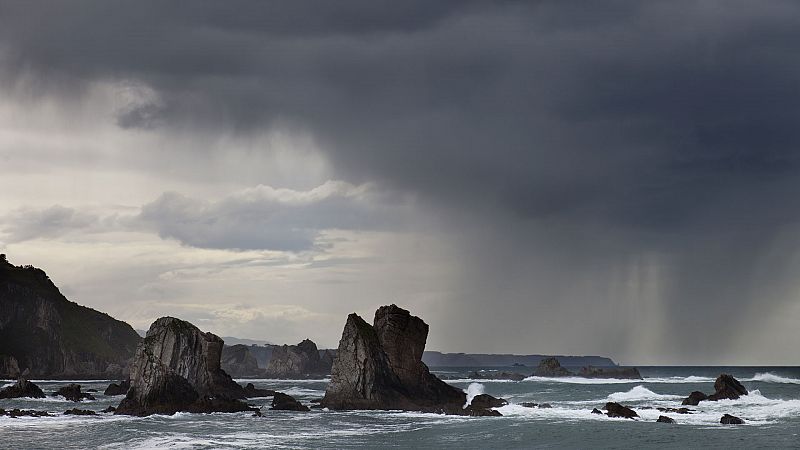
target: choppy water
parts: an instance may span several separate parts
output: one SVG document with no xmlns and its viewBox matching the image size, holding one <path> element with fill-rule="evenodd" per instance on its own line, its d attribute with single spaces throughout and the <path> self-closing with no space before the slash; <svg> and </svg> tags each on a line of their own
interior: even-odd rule
<svg viewBox="0 0 800 450">
<path fill-rule="evenodd" d="M 800 448 L 800 368 L 647 367 L 639 369 L 645 380 L 603 380 L 530 378 L 519 382 L 460 379 L 447 381 L 474 394 L 482 391 L 509 400 L 510 404 L 499 409 L 504 417 L 464 417 L 390 411 L 368 412 L 337 412 L 314 410 L 308 413 L 268 411 L 269 398 L 251 399 L 249 403 L 262 407 L 263 418 L 251 417 L 249 413 L 204 415 L 182 414 L 136 418 L 104 414 L 86 417 L 64 416 L 63 411 L 75 407 L 97 410 L 120 403 L 122 396 L 108 397 L 101 394 L 110 381 L 81 381 L 84 390 L 97 389 L 96 400 L 77 404 L 58 398 L 0 400 L 0 408 L 46 409 L 58 415 L 50 418 L 18 418 L 0 417 L 0 448 L 125 448 L 351 448 L 355 447 L 436 448 L 603 448 L 607 447 L 734 448 Z M 671 414 L 644 408 L 679 407 L 681 400 L 693 390 L 713 392 L 713 379 L 722 372 L 734 374 L 752 393 L 738 400 L 699 403 L 692 415 Z M 258 387 L 278 390 L 294 396 L 305 403 L 324 394 L 327 380 L 282 381 L 278 380 L 249 380 Z M 590 409 L 603 406 L 608 401 L 616 401 L 635 408 L 641 420 L 614 419 L 592 414 Z M 725 412 L 743 418 L 746 425 L 724 426 L 718 422 Z M 35 381 L 48 394 L 68 383 L 64 381 Z M 452 377 L 464 376 L 474 368 L 447 368 L 438 372 Z M 530 409 L 518 405 L 527 401 L 552 404 L 551 409 Z M 656 418 L 662 414 L 675 418 L 677 425 L 655 423 Z M 502 370 L 533 371 L 525 368 L 498 368 Z"/>
</svg>

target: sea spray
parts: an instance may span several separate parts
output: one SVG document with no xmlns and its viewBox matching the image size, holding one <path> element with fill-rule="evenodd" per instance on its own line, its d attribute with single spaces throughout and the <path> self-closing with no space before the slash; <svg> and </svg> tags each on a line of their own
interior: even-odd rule
<svg viewBox="0 0 800 450">
<path fill-rule="evenodd" d="M 471 402 L 475 396 L 483 394 L 485 391 L 485 386 L 480 383 L 474 383 L 474 382 L 469 385 L 465 391 L 467 395 L 466 404 L 465 402 L 464 408 L 470 405 Z"/>
</svg>

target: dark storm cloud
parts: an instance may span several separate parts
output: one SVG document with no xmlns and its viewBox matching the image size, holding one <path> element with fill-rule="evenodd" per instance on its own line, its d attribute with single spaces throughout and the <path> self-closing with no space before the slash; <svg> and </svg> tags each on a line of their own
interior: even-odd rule
<svg viewBox="0 0 800 450">
<path fill-rule="evenodd" d="M 697 311 L 695 329 L 727 303 L 742 305 L 756 301 L 750 289 L 758 284 L 787 283 L 788 274 L 754 273 L 753 262 L 774 245 L 773 236 L 792 228 L 800 217 L 800 209 L 790 200 L 800 187 L 798 147 L 800 140 L 800 5 L 790 2 L 657 1 L 653 2 L 286 2 L 22 2 L 0 6 L 1 71 L 6 83 L 23 76 L 35 79 L 44 92 L 70 97 L 86 83 L 99 80 L 132 80 L 150 87 L 157 97 L 117 116 L 119 126 L 177 128 L 207 133 L 231 129 L 244 134 L 282 121 L 312 132 L 340 176 L 351 182 L 375 181 L 388 188 L 417 193 L 453 227 L 474 227 L 475 236 L 467 232 L 464 254 L 475 252 L 502 263 L 486 265 L 474 258 L 475 272 L 502 279 L 512 263 L 524 267 L 533 248 L 548 248 L 538 256 L 565 255 L 564 272 L 584 270 L 586 256 L 610 266 L 637 252 L 656 252 L 674 268 L 663 293 L 674 306 L 665 311 L 671 326 L 680 326 L 688 307 Z M 702 332 L 675 337 L 679 351 L 688 351 Z M 723 342 L 728 331 L 718 332 L 707 345 Z M 477 240 L 494 244 L 485 252 L 477 252 Z M 585 236 L 604 241 L 603 246 L 585 242 Z"/>
</svg>

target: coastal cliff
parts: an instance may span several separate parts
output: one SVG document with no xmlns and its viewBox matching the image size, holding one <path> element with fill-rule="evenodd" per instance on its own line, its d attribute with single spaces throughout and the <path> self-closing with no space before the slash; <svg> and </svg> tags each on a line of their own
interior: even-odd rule
<svg viewBox="0 0 800 450">
<path fill-rule="evenodd" d="M 50 378 L 122 378 L 127 376 L 129 363 L 141 338 L 131 326 L 108 315 L 67 300 L 43 270 L 30 266 L 14 266 L 7 261 L 5 255 L 0 255 L 0 378 L 12 378 L 27 371 L 29 377 Z"/>
</svg>

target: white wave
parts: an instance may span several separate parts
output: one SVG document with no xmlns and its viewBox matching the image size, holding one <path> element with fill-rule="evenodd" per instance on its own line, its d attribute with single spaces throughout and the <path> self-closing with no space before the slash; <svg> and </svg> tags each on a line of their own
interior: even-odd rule
<svg viewBox="0 0 800 450">
<path fill-rule="evenodd" d="M 625 392 L 616 392 L 611 394 L 606 398 L 610 401 L 619 402 L 627 402 L 647 400 L 665 400 L 682 398 L 682 396 L 674 395 L 659 394 L 652 391 L 641 385 L 638 385 Z"/>
<path fill-rule="evenodd" d="M 523 381 L 550 382 L 566 383 L 571 384 L 627 384 L 642 383 L 644 380 L 628 380 L 624 379 L 602 378 L 565 377 L 544 377 L 532 376 L 524 379 Z"/>
<path fill-rule="evenodd" d="M 785 377 L 767 372 L 765 373 L 757 373 L 751 378 L 747 379 L 743 379 L 742 381 L 757 382 L 780 383 L 793 384 L 800 384 L 800 379 Z"/>
<path fill-rule="evenodd" d="M 465 408 L 470 405 L 475 396 L 483 394 L 485 391 L 485 386 L 480 383 L 471 383 L 464 392 L 468 395 L 467 396 L 466 402 L 464 406 Z"/>
<path fill-rule="evenodd" d="M 289 388 L 283 389 L 278 389 L 278 391 L 292 396 L 316 396 L 320 397 L 324 395 L 325 391 L 321 390 L 310 389 L 297 386 L 294 386 Z"/>
<path fill-rule="evenodd" d="M 483 383 L 517 383 L 517 381 L 510 380 L 504 379 L 493 379 L 471 378 L 464 378 L 462 379 L 453 379 L 441 380 L 450 383 L 478 383 L 476 382 Z"/>
</svg>

